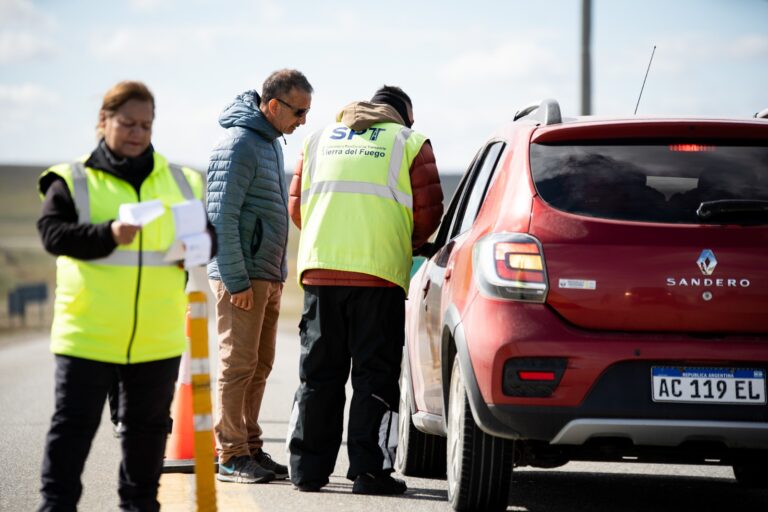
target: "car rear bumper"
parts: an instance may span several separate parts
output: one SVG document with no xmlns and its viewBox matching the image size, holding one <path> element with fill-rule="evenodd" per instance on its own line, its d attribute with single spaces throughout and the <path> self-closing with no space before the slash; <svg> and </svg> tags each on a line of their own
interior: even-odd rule
<svg viewBox="0 0 768 512">
<path fill-rule="evenodd" d="M 768 404 L 734 404 L 654 402 L 652 398 L 652 366 L 697 366 L 762 369 L 768 375 L 768 340 L 761 336 L 749 339 L 709 340 L 693 339 L 682 336 L 651 336 L 602 333 L 592 338 L 549 316 L 547 326 L 530 329 L 519 323 L 522 317 L 538 323 L 546 318 L 531 316 L 532 311 L 541 312 L 543 308 L 526 307 L 523 315 L 516 316 L 517 324 L 494 324 L 489 319 L 510 320 L 503 315 L 486 316 L 478 343 L 478 330 L 472 329 L 473 341 L 467 339 L 474 322 L 466 317 L 455 325 L 454 335 L 475 420 L 480 428 L 490 434 L 511 439 L 527 439 L 562 445 L 583 445 L 598 439 L 616 439 L 638 446 L 673 447 L 693 442 L 711 443 L 729 449 L 768 449 Z M 511 357 L 548 357 L 568 357 L 569 362 L 559 389 L 549 398 L 509 397 L 501 392 L 503 362 Z M 489 332 L 505 333 L 493 345 Z M 534 338 L 521 339 L 519 332 L 533 332 Z"/>
<path fill-rule="evenodd" d="M 691 442 L 706 442 L 730 448 L 768 449 L 768 404 L 702 404 L 653 402 L 650 397 L 650 367 L 655 363 L 633 361 L 617 363 L 604 372 L 594 384 L 584 401 L 577 406 L 514 405 L 475 403 L 473 409 L 478 411 L 477 418 L 480 428 L 492 434 L 507 438 L 540 440 L 559 445 L 581 445 L 600 439 L 616 439 L 627 440 L 637 446 L 663 446 L 672 447 Z M 753 366 L 765 369 L 768 365 L 757 363 Z"/>
</svg>

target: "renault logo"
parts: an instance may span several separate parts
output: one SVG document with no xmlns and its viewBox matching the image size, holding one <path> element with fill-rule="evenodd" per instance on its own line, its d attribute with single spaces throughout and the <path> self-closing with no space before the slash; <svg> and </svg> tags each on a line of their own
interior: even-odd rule
<svg viewBox="0 0 768 512">
<path fill-rule="evenodd" d="M 703 275 L 711 275 L 714 271 L 717 265 L 717 261 L 713 252 L 709 249 L 704 249 L 701 253 L 697 261 L 697 264 Z"/>
</svg>

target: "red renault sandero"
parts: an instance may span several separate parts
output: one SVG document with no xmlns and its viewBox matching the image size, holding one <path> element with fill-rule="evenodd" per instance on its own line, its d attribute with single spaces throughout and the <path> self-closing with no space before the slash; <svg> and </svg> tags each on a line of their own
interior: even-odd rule
<svg viewBox="0 0 768 512">
<path fill-rule="evenodd" d="M 557 101 L 547 100 L 523 109 L 482 146 L 460 182 L 433 241 L 424 249 L 426 260 L 412 278 L 407 304 L 407 333 L 401 384 L 400 427 L 397 467 L 404 475 L 447 477 L 449 501 L 455 510 L 505 510 L 514 466 L 556 467 L 573 460 L 661 462 L 731 465 L 740 485 L 768 487 L 768 406 L 765 399 L 768 368 L 768 119 L 623 118 L 563 118 Z"/>
</svg>

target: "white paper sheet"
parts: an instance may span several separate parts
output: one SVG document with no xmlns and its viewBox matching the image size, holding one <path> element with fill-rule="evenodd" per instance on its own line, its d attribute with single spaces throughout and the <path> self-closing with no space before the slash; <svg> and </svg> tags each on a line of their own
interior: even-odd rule
<svg viewBox="0 0 768 512">
<path fill-rule="evenodd" d="M 189 200 L 172 206 L 171 208 L 174 220 L 175 230 L 175 237 L 178 239 L 191 235 L 200 233 L 205 231 L 207 215 L 202 201 L 196 200 Z"/>
<path fill-rule="evenodd" d="M 163 214 L 165 210 L 162 201 L 158 200 L 153 200 L 137 203 L 125 203 L 119 206 L 118 219 L 122 222 L 143 227 Z"/>
<path fill-rule="evenodd" d="M 206 228 L 207 217 L 203 203 L 198 200 L 191 200 L 171 206 L 174 222 L 176 239 L 165 255 L 165 261 L 184 261 L 184 266 L 187 270 L 192 267 L 206 264 L 210 258 L 211 250 L 211 240 Z"/>
<path fill-rule="evenodd" d="M 211 248 L 211 240 L 207 232 L 187 236 L 181 239 L 185 248 L 184 267 L 188 269 L 193 266 L 202 265 L 206 264 L 210 258 Z"/>
</svg>

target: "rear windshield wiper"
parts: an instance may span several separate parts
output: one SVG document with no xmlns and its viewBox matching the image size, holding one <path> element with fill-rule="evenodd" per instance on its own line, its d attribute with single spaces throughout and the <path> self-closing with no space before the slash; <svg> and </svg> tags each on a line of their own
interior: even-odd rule
<svg viewBox="0 0 768 512">
<path fill-rule="evenodd" d="M 768 200 L 738 199 L 728 199 L 724 200 L 706 201 L 700 204 L 696 212 L 699 219 L 706 221 L 728 220 L 740 223 L 758 223 L 768 221 Z"/>
</svg>

